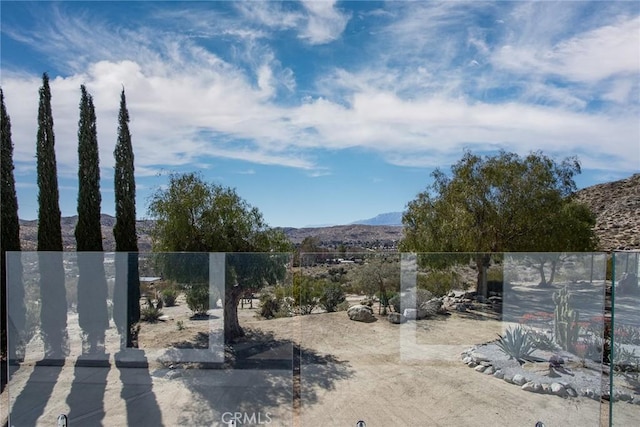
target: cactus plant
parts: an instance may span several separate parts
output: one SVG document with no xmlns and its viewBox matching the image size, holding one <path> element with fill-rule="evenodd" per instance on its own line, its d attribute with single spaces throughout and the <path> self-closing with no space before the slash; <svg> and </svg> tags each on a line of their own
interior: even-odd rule
<svg viewBox="0 0 640 427">
<path fill-rule="evenodd" d="M 554 317 L 554 336 L 558 345 L 568 351 L 573 351 L 578 340 L 579 336 L 579 326 L 578 322 L 579 316 L 579 312 L 571 307 L 571 303 L 572 295 L 565 286 L 564 288 L 553 294 L 553 300 L 555 304 Z"/>
</svg>

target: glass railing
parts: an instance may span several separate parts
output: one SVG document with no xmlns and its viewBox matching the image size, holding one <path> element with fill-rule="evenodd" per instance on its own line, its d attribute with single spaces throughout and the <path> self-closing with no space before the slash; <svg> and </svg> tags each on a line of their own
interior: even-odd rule
<svg viewBox="0 0 640 427">
<path fill-rule="evenodd" d="M 329 280 L 343 283 L 351 290 L 349 316 L 341 312 L 308 316 L 301 320 L 303 348 L 320 349 L 322 353 L 301 359 L 301 425 L 355 425 L 360 419 L 369 425 L 506 425 L 533 426 L 538 420 L 550 425 L 600 426 L 602 385 L 601 370 L 606 259 L 604 254 L 518 254 L 356 254 L 328 267 Z M 327 281 L 321 263 L 301 269 L 301 274 Z M 314 384 L 316 378 L 326 378 L 324 383 Z"/>
<path fill-rule="evenodd" d="M 280 335 L 258 327 L 255 310 L 258 306 L 257 291 L 263 285 L 286 285 L 291 279 L 291 254 L 220 254 L 34 253 L 8 253 L 8 284 L 10 336 L 9 426 L 54 426 L 61 414 L 70 426 L 128 425 L 145 426 L 197 426 L 265 424 L 293 425 L 293 341 L 290 333 Z M 225 345 L 225 328 L 243 336 Z M 237 317 L 229 301 L 238 301 Z M 138 306 L 141 320 L 136 322 Z"/>
<path fill-rule="evenodd" d="M 342 251 L 305 254 L 249 253 L 165 253 L 161 254 L 8 252 L 7 258 L 9 336 L 8 397 L 10 426 L 52 426 L 62 414 L 70 426 L 128 425 L 151 426 L 271 425 L 275 426 L 380 425 L 536 425 L 634 425 L 639 418 L 637 336 L 639 327 L 637 281 L 627 294 L 623 284 L 639 271 L 638 253 L 582 253 L 422 254 Z M 613 282 L 613 311 L 606 310 Z"/>
<path fill-rule="evenodd" d="M 640 415 L 640 290 L 638 280 L 640 272 L 640 252 L 614 252 L 612 261 L 613 279 L 611 288 L 612 300 L 612 313 L 610 325 L 612 344 L 610 348 L 610 379 L 609 402 L 611 414 L 610 425 L 621 426 L 637 425 Z"/>
</svg>

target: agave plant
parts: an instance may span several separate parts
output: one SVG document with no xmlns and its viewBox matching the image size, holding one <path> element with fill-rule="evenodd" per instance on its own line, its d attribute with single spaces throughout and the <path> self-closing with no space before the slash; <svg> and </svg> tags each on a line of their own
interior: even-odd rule
<svg viewBox="0 0 640 427">
<path fill-rule="evenodd" d="M 504 336 L 498 334 L 499 338 L 497 344 L 501 350 L 511 359 L 516 359 L 520 364 L 524 363 L 535 349 L 535 345 L 534 340 L 530 337 L 529 332 L 520 326 L 508 329 Z"/>
</svg>

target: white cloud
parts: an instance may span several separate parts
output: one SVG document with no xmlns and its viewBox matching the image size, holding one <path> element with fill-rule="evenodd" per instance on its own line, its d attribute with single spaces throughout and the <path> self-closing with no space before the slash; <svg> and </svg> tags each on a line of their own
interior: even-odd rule
<svg viewBox="0 0 640 427">
<path fill-rule="evenodd" d="M 280 104 L 279 92 L 299 89 L 292 70 L 276 56 L 276 50 L 257 42 L 264 33 L 248 37 L 236 57 L 242 65 L 223 59 L 187 35 L 158 33 L 148 29 L 115 29 L 97 21 L 87 24 L 64 15 L 37 34 L 9 33 L 69 65 L 68 77 L 51 79 L 59 169 L 69 177 L 76 173 L 79 85 L 85 83 L 93 96 L 97 110 L 101 165 L 106 172 L 113 164 L 120 90 L 125 85 L 138 175 L 151 176 L 164 169 L 195 166 L 201 168 L 218 157 L 302 169 L 312 176 L 325 176 L 331 172 L 317 160 L 317 150 L 339 150 L 356 147 L 376 152 L 395 165 L 430 167 L 455 162 L 464 148 L 485 149 L 502 148 L 524 154 L 534 147 L 559 156 L 580 153 L 585 163 L 603 169 L 635 170 L 638 160 L 628 154 L 636 152 L 640 133 L 637 123 L 637 80 L 629 75 L 634 69 L 632 60 L 611 61 L 590 71 L 586 64 L 608 49 L 627 54 L 638 18 L 626 19 L 564 38 L 555 30 L 553 39 L 535 46 L 527 36 L 519 41 L 508 35 L 492 46 L 481 30 L 442 32 L 473 11 L 458 2 L 446 2 L 434 5 L 410 4 L 416 10 L 393 4 L 385 18 L 400 17 L 371 39 L 375 48 L 368 62 L 349 68 L 334 68 L 328 75 L 316 77 L 317 92 L 299 104 Z M 337 10 L 334 2 L 304 4 L 304 11 L 284 9 L 282 4 L 254 2 L 235 5 L 246 16 L 273 30 L 295 29 L 308 43 L 327 41 L 343 33 L 348 17 Z M 26 172 L 34 162 L 39 77 L 3 72 L 3 88 L 13 127 L 17 171 Z M 591 85 L 565 86 L 549 84 L 546 77 L 558 73 L 586 83 L 607 78 L 606 84 L 595 89 Z M 518 92 L 499 100 L 484 99 L 476 94 L 497 89 L 512 83 Z M 588 101 L 595 96 L 630 108 L 588 110 Z M 478 67 L 467 67 L 468 61 L 455 62 L 461 46 L 472 50 Z M 312 18 L 330 23 L 328 33 L 311 27 Z M 231 31 L 256 31 L 252 26 L 230 25 Z M 511 43 L 513 53 L 522 57 L 505 56 L 504 42 Z M 484 67 L 491 60 L 504 69 L 499 72 Z M 535 72 L 527 72 L 525 65 L 536 63 Z M 556 62 L 546 57 L 545 52 L 555 54 Z M 513 28 L 508 20 L 501 26 Z"/>
<path fill-rule="evenodd" d="M 293 30 L 298 33 L 298 37 L 305 40 L 312 45 L 329 43 L 339 38 L 343 32 L 351 16 L 337 9 L 335 0 L 302 0 L 302 10 L 290 7 L 294 3 L 256 2 L 238 2 L 236 6 L 243 16 L 253 22 L 258 23 L 274 30 L 280 31 Z"/>
<path fill-rule="evenodd" d="M 302 4 L 308 13 L 306 27 L 299 37 L 306 39 L 312 44 L 324 44 L 338 39 L 343 32 L 351 16 L 340 11 L 335 8 L 336 0 L 330 0 L 320 1 L 316 0 L 302 0 Z"/>
<path fill-rule="evenodd" d="M 616 22 L 593 29 L 551 45 L 546 45 L 538 43 L 531 45 L 506 45 L 496 52 L 493 60 L 496 65 L 518 72 L 530 74 L 549 74 L 573 81 L 590 83 L 594 83 L 618 75 L 636 75 L 640 64 L 640 16 L 632 18 L 621 18 Z"/>
</svg>

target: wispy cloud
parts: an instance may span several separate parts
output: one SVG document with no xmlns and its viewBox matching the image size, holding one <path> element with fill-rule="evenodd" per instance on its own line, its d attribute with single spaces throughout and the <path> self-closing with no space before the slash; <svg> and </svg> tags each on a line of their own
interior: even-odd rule
<svg viewBox="0 0 640 427">
<path fill-rule="evenodd" d="M 317 151 L 357 148 L 379 153 L 389 164 L 430 167 L 453 163 L 465 147 L 483 150 L 506 149 L 526 154 L 533 147 L 561 156 L 580 152 L 584 162 L 595 168 L 635 170 L 638 161 L 628 154 L 637 148 L 640 132 L 637 126 L 640 16 L 616 7 L 597 18 L 581 4 L 558 5 L 440 2 L 387 3 L 361 48 L 367 53 L 364 62 L 329 65 L 311 78 L 313 86 L 302 89 L 293 68 L 273 43 L 278 32 L 290 32 L 306 47 L 342 39 L 352 16 L 333 1 L 304 3 L 242 2 L 230 6 L 237 15 L 209 11 L 153 10 L 152 22 L 169 22 L 174 17 L 189 21 L 188 32 L 177 25 L 161 27 L 118 24 L 53 7 L 53 14 L 42 20 L 38 32 L 5 26 L 2 33 L 56 60 L 66 76 L 52 79 L 55 127 L 62 174 L 75 174 L 79 85 L 85 82 L 96 103 L 102 167 L 111 168 L 116 136 L 118 97 L 123 84 L 127 92 L 138 172 L 149 177 L 161 170 L 193 165 L 201 167 L 220 158 L 301 169 L 311 176 L 331 175 L 330 167 L 318 161 Z M 3 87 L 15 130 L 16 161 L 25 165 L 34 161 L 38 76 L 3 70 Z M 234 40 L 224 51 L 209 45 L 225 35 Z"/>
<path fill-rule="evenodd" d="M 550 46 L 541 45 L 527 46 L 518 46 L 506 45 L 497 51 L 494 57 L 495 64 L 517 72 L 560 77 L 571 81 L 591 83 L 618 76 L 637 75 L 640 58 L 640 51 L 638 47 L 640 22 L 640 16 L 631 18 L 622 18 L 616 22 L 577 35 Z"/>
<path fill-rule="evenodd" d="M 297 33 L 297 37 L 304 40 L 313 45 L 329 43 L 339 38 L 344 30 L 350 18 L 350 14 L 340 11 L 336 6 L 336 0 L 302 0 L 302 8 L 297 8 L 293 2 L 278 3 L 274 2 L 238 2 L 236 6 L 246 19 L 275 31 L 293 31 Z"/>
</svg>

